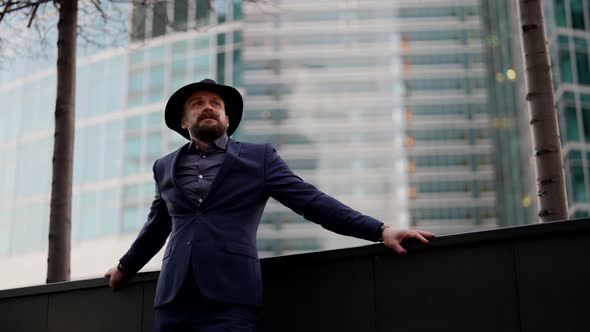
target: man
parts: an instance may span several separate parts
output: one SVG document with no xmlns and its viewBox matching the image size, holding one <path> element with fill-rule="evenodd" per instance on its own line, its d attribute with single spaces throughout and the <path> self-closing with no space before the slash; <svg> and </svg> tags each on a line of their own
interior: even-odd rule
<svg viewBox="0 0 590 332">
<path fill-rule="evenodd" d="M 216 84 L 213 80 L 207 79 L 181 88 L 170 97 L 165 110 L 165 121 L 167 126 L 189 140 L 185 146 L 155 162 L 153 168 L 156 192 L 147 221 L 129 250 L 120 260 L 118 266 L 109 270 L 106 274 L 113 289 L 127 276 L 137 272 L 161 249 L 170 234 L 170 239 L 165 250 L 154 302 L 156 331 L 255 331 L 255 310 L 261 303 L 262 288 L 260 267 L 256 247 L 256 233 L 267 198 L 272 197 L 307 219 L 337 233 L 383 243 L 403 255 L 406 251 L 400 244 L 405 238 L 416 238 L 425 243 L 435 235 L 427 232 L 391 229 L 375 219 L 353 210 L 294 175 L 270 144 L 252 144 L 238 142 L 228 138 L 236 129 L 242 117 L 243 103 L 240 93 L 232 87 Z"/>
</svg>

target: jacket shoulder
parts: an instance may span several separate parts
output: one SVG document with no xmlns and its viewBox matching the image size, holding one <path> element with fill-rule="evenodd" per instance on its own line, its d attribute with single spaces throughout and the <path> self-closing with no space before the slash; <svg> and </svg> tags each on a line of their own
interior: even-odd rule
<svg viewBox="0 0 590 332">
<path fill-rule="evenodd" d="M 177 154 L 180 153 L 180 150 L 187 147 L 188 143 L 171 152 L 159 158 L 154 162 L 153 167 L 154 171 L 158 170 L 161 168 L 171 164 Z"/>
<path fill-rule="evenodd" d="M 237 144 L 241 145 L 241 148 L 245 148 L 249 150 L 257 151 L 259 150 L 263 151 L 267 149 L 271 144 L 267 143 L 250 143 L 246 142 L 234 141 L 235 144 Z"/>
<path fill-rule="evenodd" d="M 268 143 L 253 143 L 233 141 L 233 144 L 239 145 L 239 155 L 246 158 L 252 158 L 256 159 L 263 158 L 268 154 L 268 151 L 272 150 L 272 145 Z"/>
</svg>

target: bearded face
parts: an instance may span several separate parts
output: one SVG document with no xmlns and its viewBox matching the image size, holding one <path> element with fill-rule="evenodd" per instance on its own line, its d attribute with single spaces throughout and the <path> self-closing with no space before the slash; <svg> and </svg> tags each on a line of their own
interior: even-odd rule
<svg viewBox="0 0 590 332">
<path fill-rule="evenodd" d="M 181 124 L 183 128 L 188 130 L 192 138 L 206 143 L 210 143 L 222 136 L 226 132 L 229 125 L 229 119 L 225 113 L 225 106 L 221 97 L 213 92 L 205 91 L 198 91 L 192 95 L 186 100 Z"/>
</svg>

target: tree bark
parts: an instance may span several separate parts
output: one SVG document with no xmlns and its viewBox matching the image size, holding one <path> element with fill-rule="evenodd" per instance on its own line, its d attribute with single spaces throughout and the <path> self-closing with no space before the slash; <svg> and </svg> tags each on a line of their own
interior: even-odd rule
<svg viewBox="0 0 590 332">
<path fill-rule="evenodd" d="M 521 42 L 524 60 L 526 88 L 526 99 L 529 112 L 533 150 L 535 161 L 535 170 L 538 195 L 539 221 L 544 222 L 568 219 L 567 198 L 557 115 L 553 90 L 550 60 L 547 44 L 541 0 L 517 0 L 517 4 L 521 30 Z"/>
<path fill-rule="evenodd" d="M 73 161 L 75 117 L 76 50 L 77 14 L 78 10 L 78 0 L 58 0 L 59 8 L 58 37 L 57 46 L 57 89 L 55 113 L 55 123 L 52 185 L 50 213 L 48 256 L 47 283 L 70 280 L 71 223 Z"/>
</svg>

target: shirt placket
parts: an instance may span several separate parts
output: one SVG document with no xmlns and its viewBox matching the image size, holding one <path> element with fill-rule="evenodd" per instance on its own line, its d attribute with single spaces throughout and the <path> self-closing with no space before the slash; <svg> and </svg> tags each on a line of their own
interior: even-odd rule
<svg viewBox="0 0 590 332">
<path fill-rule="evenodd" d="M 196 177 L 197 175 L 197 185 L 198 189 L 197 192 L 199 193 L 199 197 L 197 197 L 196 202 L 197 207 L 200 208 L 201 205 L 203 201 L 203 192 L 202 185 L 203 175 L 203 171 L 202 173 L 203 168 L 200 162 L 200 159 L 203 159 L 204 153 L 203 153 L 197 149 L 197 151 L 200 157 L 198 162 L 197 163 L 197 172 Z"/>
</svg>

